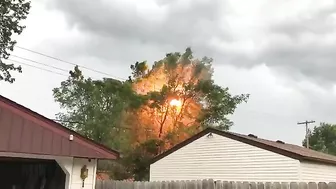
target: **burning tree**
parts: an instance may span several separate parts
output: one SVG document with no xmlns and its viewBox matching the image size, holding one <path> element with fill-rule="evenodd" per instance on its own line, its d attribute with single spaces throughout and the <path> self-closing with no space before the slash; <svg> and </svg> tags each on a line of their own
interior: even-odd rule
<svg viewBox="0 0 336 189">
<path fill-rule="evenodd" d="M 167 54 L 165 58 L 154 63 L 151 70 L 146 62 L 138 62 L 131 66 L 132 72 L 130 79 L 134 90 L 138 93 L 147 97 L 147 103 L 137 110 L 134 115 L 136 120 L 133 122 L 134 138 L 140 143 L 150 139 L 154 139 L 161 140 L 164 145 L 163 150 L 185 139 L 196 132 L 205 127 L 215 127 L 226 130 L 233 124 L 226 116 L 233 113 L 237 105 L 248 99 L 248 95 L 244 94 L 233 96 L 229 93 L 228 88 L 223 88 L 215 84 L 212 78 L 213 72 L 212 64 L 213 59 L 205 57 L 200 60 L 193 58 L 191 49 L 187 48 L 183 54 L 177 52 Z"/>
<path fill-rule="evenodd" d="M 60 87 L 53 90 L 55 99 L 66 111 L 57 117 L 67 126 L 78 131 L 95 140 L 115 148 L 124 154 L 118 165 L 113 167 L 114 172 L 113 179 L 124 179 L 128 177 L 133 177 L 137 180 L 145 180 L 148 175 L 148 161 L 159 153 L 180 142 L 193 134 L 206 127 L 214 127 L 225 130 L 229 129 L 233 123 L 226 117 L 234 112 L 238 104 L 247 101 L 248 95 L 244 94 L 238 95 L 231 95 L 228 89 L 215 84 L 212 78 L 213 71 L 211 58 L 193 59 L 191 48 L 187 48 L 184 53 L 169 53 L 161 60 L 154 62 L 151 68 L 146 62 L 138 62 L 131 66 L 132 74 L 127 81 L 122 82 L 111 79 L 95 80 L 84 78 L 77 66 L 71 73 L 68 79 L 62 82 Z"/>
</svg>

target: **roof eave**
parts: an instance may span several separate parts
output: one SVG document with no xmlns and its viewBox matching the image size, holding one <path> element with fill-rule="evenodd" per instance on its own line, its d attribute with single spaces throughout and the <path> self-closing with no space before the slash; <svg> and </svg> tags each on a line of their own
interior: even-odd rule
<svg viewBox="0 0 336 189">
<path fill-rule="evenodd" d="M 41 122 L 44 122 L 44 124 L 49 125 L 64 131 L 68 133 L 68 134 L 72 134 L 76 137 L 78 138 L 90 148 L 91 148 L 97 151 L 102 155 L 98 155 L 95 157 L 81 157 L 84 158 L 101 159 L 102 156 L 104 160 L 105 159 L 117 159 L 121 156 L 119 152 L 108 147 L 104 145 L 100 144 L 95 141 L 88 138 L 70 129 L 65 127 L 59 123 L 56 122 L 32 110 L 16 102 L 1 95 L 0 96 L 0 101 L 2 102 L 6 105 L 33 117 Z"/>
<path fill-rule="evenodd" d="M 279 148 L 271 147 L 268 145 L 252 140 L 246 139 L 246 138 L 235 135 L 225 132 L 212 128 L 208 128 L 189 138 L 166 151 L 160 154 L 153 158 L 150 162 L 150 164 L 152 164 L 167 156 L 172 153 L 185 146 L 202 137 L 209 133 L 212 133 L 225 137 L 238 141 L 266 150 L 295 159 L 300 160 L 304 159 L 301 155 L 284 150 Z"/>
<path fill-rule="evenodd" d="M 336 165 L 336 161 L 329 160 L 317 158 L 307 157 L 302 157 L 300 160 L 300 162 L 305 162 L 319 164 L 333 165 L 334 166 Z"/>
</svg>

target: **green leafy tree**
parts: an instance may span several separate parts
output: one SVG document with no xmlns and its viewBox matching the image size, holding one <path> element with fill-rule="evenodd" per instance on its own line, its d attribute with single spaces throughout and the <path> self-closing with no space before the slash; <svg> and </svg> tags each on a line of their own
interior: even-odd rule
<svg viewBox="0 0 336 189">
<path fill-rule="evenodd" d="M 213 70 L 212 65 L 213 59 L 206 57 L 199 59 L 194 58 L 191 49 L 188 47 L 184 53 L 169 53 L 161 60 L 154 62 L 153 66 L 150 68 L 145 61 L 131 65 L 132 75 L 129 77 L 133 84 L 134 90 L 139 94 L 146 96 L 147 101 L 136 113 L 132 115 L 135 120 L 132 126 L 134 132 L 132 137 L 136 147 L 128 158 L 124 158 L 129 161 L 136 179 L 145 181 L 148 177 L 148 163 L 154 156 L 164 151 L 182 141 L 201 130 L 207 127 L 213 127 L 224 130 L 228 130 L 234 123 L 227 118 L 228 115 L 233 114 L 238 104 L 248 101 L 249 95 L 245 94 L 235 95 L 231 95 L 228 89 L 215 84 L 212 78 Z"/>
<path fill-rule="evenodd" d="M 57 114 L 57 119 L 66 126 L 98 142 L 118 150 L 122 148 L 123 143 L 127 143 L 126 138 L 123 134 L 127 128 L 122 127 L 123 118 L 123 114 L 127 113 L 128 108 L 139 106 L 141 102 L 138 97 L 138 95 L 134 93 L 129 83 L 107 78 L 100 80 L 93 80 L 90 78 L 84 78 L 80 69 L 76 65 L 74 71 L 70 71 L 70 75 L 68 79 L 62 82 L 60 87 L 53 89 L 54 100 L 59 103 L 64 112 Z"/>
<path fill-rule="evenodd" d="M 319 126 L 315 127 L 314 128 L 311 132 L 309 136 L 309 147 L 314 150 L 322 152 L 333 155 L 336 155 L 336 125 L 332 124 L 325 123 L 321 123 Z M 306 139 L 304 139 L 302 143 L 304 147 L 305 145 L 306 147 Z"/>
<path fill-rule="evenodd" d="M 67 126 L 99 142 L 121 151 L 124 157 L 115 162 L 105 164 L 103 168 L 112 170 L 113 179 L 135 178 L 137 180 L 148 180 L 149 161 L 156 155 L 164 151 L 206 127 L 215 127 L 227 131 L 233 123 L 227 117 L 232 114 L 239 104 L 247 101 L 248 95 L 244 94 L 236 95 L 231 95 L 229 89 L 216 85 L 212 78 L 212 59 L 205 57 L 201 59 L 193 58 L 191 49 L 187 48 L 184 53 L 169 53 L 161 60 L 155 62 L 150 69 L 146 61 L 136 63 L 130 67 L 132 74 L 127 81 L 122 82 L 113 79 L 93 80 L 89 78 L 85 79 L 78 67 L 71 71 L 68 79 L 62 82 L 60 87 L 54 89 L 54 97 L 64 111 L 58 115 L 58 119 Z"/>
<path fill-rule="evenodd" d="M 25 26 L 21 25 L 19 21 L 26 19 L 30 9 L 30 1 L 22 0 L 1 0 L 0 3 L 0 81 L 3 80 L 12 83 L 16 80 L 12 76 L 10 72 L 15 71 L 21 72 L 22 70 L 20 66 L 16 66 L 13 64 L 7 64 L 3 62 L 4 59 L 8 59 L 9 55 L 10 55 L 10 51 L 13 51 L 16 41 L 12 39 L 12 35 L 15 34 L 20 35 L 25 27 Z"/>
<path fill-rule="evenodd" d="M 67 80 L 63 81 L 59 87 L 53 89 L 53 94 L 55 101 L 59 103 L 63 111 L 56 115 L 58 121 L 67 127 L 80 133 L 85 136 L 94 140 L 111 148 L 119 151 L 123 154 L 128 151 L 130 144 L 130 140 L 128 132 L 130 128 L 127 127 L 125 117 L 128 113 L 142 104 L 142 98 L 133 91 L 130 83 L 107 78 L 100 80 L 93 80 L 90 78 L 85 78 L 77 65 L 74 70 L 70 71 L 70 75 Z M 107 161 L 99 161 L 98 168 L 106 170 L 114 170 L 111 173 L 114 179 L 122 179 L 132 177 L 131 173 L 127 172 L 127 168 L 119 161 L 115 162 Z"/>
<path fill-rule="evenodd" d="M 164 146 L 163 141 L 161 140 L 154 139 L 150 139 L 146 141 L 135 146 L 131 146 L 125 156 L 121 160 L 120 158 L 120 163 L 121 165 L 125 165 L 123 171 L 129 174 L 127 178 L 134 178 L 134 180 L 141 181 L 145 181 L 149 180 L 149 166 L 150 162 L 153 157 L 153 154 L 157 154 L 162 146 Z M 125 178 L 120 178 L 123 179 Z"/>
</svg>

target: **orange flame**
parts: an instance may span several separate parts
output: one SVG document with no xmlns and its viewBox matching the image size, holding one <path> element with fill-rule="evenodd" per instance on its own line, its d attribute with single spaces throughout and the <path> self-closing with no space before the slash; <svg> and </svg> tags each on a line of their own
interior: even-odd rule
<svg viewBox="0 0 336 189">
<path fill-rule="evenodd" d="M 135 134 L 142 139 L 137 140 L 145 140 L 144 136 L 157 138 L 160 131 L 160 127 L 163 127 L 163 133 L 165 134 L 170 131 L 178 129 L 182 126 L 185 127 L 193 126 L 197 125 L 197 117 L 201 110 L 201 104 L 193 99 L 191 98 L 185 98 L 180 95 L 185 93 L 183 85 L 187 83 L 196 84 L 199 79 L 204 79 L 205 76 L 193 77 L 193 73 L 195 68 L 192 64 L 185 66 L 179 65 L 175 70 L 170 73 L 166 73 L 163 66 L 154 69 L 148 77 L 142 79 L 133 84 L 135 91 L 140 94 L 146 94 L 155 91 L 161 91 L 164 85 L 167 85 L 169 78 L 175 78 L 177 85 L 172 92 L 176 93 L 178 97 L 168 100 L 166 104 L 159 108 L 154 109 L 147 107 L 142 107 L 138 114 L 138 132 L 141 130 L 142 134 Z M 180 134 L 178 141 L 184 140 L 187 136 Z M 141 127 L 146 127 L 146 132 L 145 130 Z"/>
</svg>

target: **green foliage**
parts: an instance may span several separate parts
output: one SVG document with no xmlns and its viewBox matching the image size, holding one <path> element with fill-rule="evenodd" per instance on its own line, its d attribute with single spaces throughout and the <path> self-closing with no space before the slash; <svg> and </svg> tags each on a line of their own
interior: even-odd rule
<svg viewBox="0 0 336 189">
<path fill-rule="evenodd" d="M 155 139 L 149 139 L 149 140 L 130 148 L 128 152 L 120 161 L 120 164 L 125 165 L 125 172 L 130 173 L 129 177 L 134 177 L 135 180 L 140 181 L 144 181 L 149 180 L 149 164 L 153 157 L 153 154 L 157 154 L 159 152 L 159 148 L 163 146 L 163 141 Z"/>
<path fill-rule="evenodd" d="M 76 65 L 74 71 L 70 71 L 70 75 L 68 79 L 62 82 L 60 87 L 54 89 L 53 94 L 55 99 L 66 112 L 57 114 L 58 119 L 66 126 L 77 131 L 87 137 L 116 149 L 121 149 L 124 142 L 126 142 L 123 134 L 126 128 L 121 128 L 122 116 L 125 112 L 126 108 L 135 108 L 141 105 L 141 100 L 133 91 L 129 83 L 107 78 L 100 80 L 85 79 L 78 67 Z"/>
<path fill-rule="evenodd" d="M 233 123 L 226 116 L 233 114 L 239 103 L 247 101 L 249 96 L 245 94 L 237 95 L 231 95 L 228 89 L 215 84 L 212 78 L 213 71 L 211 58 L 194 59 L 190 47 L 183 53 L 168 53 L 162 60 L 156 61 L 150 69 L 146 61 L 136 63 L 130 66 L 132 73 L 128 81 L 123 82 L 112 79 L 94 80 L 85 78 L 78 67 L 71 71 L 68 79 L 62 82 L 60 87 L 53 89 L 54 97 L 64 111 L 58 114 L 58 119 L 66 126 L 77 131 L 90 138 L 122 152 L 123 158 L 115 162 L 104 162 L 98 167 L 112 170 L 113 179 L 120 179 L 133 178 L 137 180 L 148 180 L 149 161 L 155 156 L 198 132 L 203 128 L 212 127 L 228 130 Z M 178 101 L 181 105 L 171 105 L 172 100 Z"/>
<path fill-rule="evenodd" d="M 135 78 L 139 78 L 144 76 L 145 75 L 147 70 L 148 70 L 148 67 L 146 61 L 142 61 L 144 62 L 137 62 L 133 65 L 130 66 L 131 70 L 132 70 L 132 74 Z"/>
<path fill-rule="evenodd" d="M 22 72 L 21 66 L 16 66 L 13 64 L 7 64 L 2 61 L 4 59 L 8 59 L 10 53 L 8 52 L 13 51 L 16 41 L 12 39 L 12 35 L 15 34 L 20 35 L 25 27 L 26 26 L 20 25 L 20 21 L 26 19 L 30 9 L 30 1 L 22 0 L 1 0 L 0 3 L 0 81 L 3 80 L 12 83 L 16 80 L 12 76 L 10 72 L 15 71 Z"/>
<path fill-rule="evenodd" d="M 314 127 L 309 137 L 309 145 L 311 149 L 329 154 L 334 155 L 336 155 L 336 125 L 332 124 L 325 123 L 321 123 L 318 127 Z M 304 147 L 306 144 L 306 139 L 304 139 L 302 143 Z"/>
<path fill-rule="evenodd" d="M 202 122 L 202 125 L 207 126 L 217 127 L 219 129 L 224 130 L 228 130 L 234 123 L 225 117 L 228 115 L 233 114 L 238 104 L 243 102 L 247 102 L 249 96 L 248 94 L 244 94 L 232 96 L 229 92 L 229 88 L 223 88 L 220 86 L 214 84 L 213 81 L 207 81 L 201 82 L 197 85 L 197 90 L 200 90 L 204 95 L 203 101 L 207 104 L 203 110 L 204 115 L 200 121 Z"/>
</svg>

